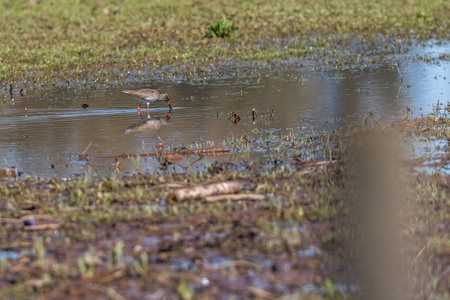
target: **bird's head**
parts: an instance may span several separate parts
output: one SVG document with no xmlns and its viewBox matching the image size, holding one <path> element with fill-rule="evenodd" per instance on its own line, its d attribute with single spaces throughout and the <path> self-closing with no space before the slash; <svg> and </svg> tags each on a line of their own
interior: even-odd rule
<svg viewBox="0 0 450 300">
<path fill-rule="evenodd" d="M 166 101 L 168 102 L 170 100 L 170 96 L 169 95 L 165 93 L 166 94 L 162 94 L 162 98 Z"/>
<path fill-rule="evenodd" d="M 165 93 L 166 94 L 162 94 L 162 98 L 167 102 L 170 108 L 171 110 L 172 108 L 172 107 L 169 100 L 170 100 L 170 96 L 169 95 Z"/>
</svg>

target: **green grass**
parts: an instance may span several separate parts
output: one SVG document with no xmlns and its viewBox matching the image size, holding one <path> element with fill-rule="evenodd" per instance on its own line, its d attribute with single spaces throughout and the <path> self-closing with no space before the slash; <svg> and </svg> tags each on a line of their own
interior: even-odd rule
<svg viewBox="0 0 450 300">
<path fill-rule="evenodd" d="M 92 82 L 110 80 L 114 75 L 97 71 L 112 67 L 124 72 L 148 65 L 156 67 L 217 61 L 262 58 L 281 56 L 272 45 L 261 46 L 262 37 L 300 37 L 305 39 L 330 34 L 337 40 L 349 34 L 362 34 L 364 39 L 370 40 L 377 34 L 424 39 L 430 38 L 447 39 L 450 5 L 448 1 L 358 1 L 354 0 L 322 1 L 236 1 L 113 1 L 38 1 L 34 5 L 27 1 L 3 1 L 0 4 L 0 77 L 4 89 L 10 81 L 29 81 L 33 84 L 49 84 L 52 79 L 84 78 Z M 222 18 L 240 28 L 225 40 L 204 38 L 210 26 Z M 316 46 L 331 47 L 329 39 L 318 39 L 308 43 Z M 304 51 L 288 49 L 283 55 L 305 55 Z"/>
<path fill-rule="evenodd" d="M 217 37 L 220 38 L 224 38 L 229 36 L 234 32 L 238 30 L 238 26 L 232 22 L 229 22 L 225 20 L 221 20 L 220 22 L 214 23 L 210 25 L 208 29 L 208 34 L 207 32 L 206 37 L 211 38 Z"/>
</svg>

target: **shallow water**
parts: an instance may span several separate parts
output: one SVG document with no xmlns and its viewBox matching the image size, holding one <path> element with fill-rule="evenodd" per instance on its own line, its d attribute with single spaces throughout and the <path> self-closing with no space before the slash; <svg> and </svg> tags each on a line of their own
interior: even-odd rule
<svg viewBox="0 0 450 300">
<path fill-rule="evenodd" d="M 309 135 L 312 131 L 333 130 L 348 126 L 363 126 L 365 117 L 370 122 L 377 120 L 388 122 L 405 116 L 408 105 L 416 117 L 431 112 L 434 104 L 450 101 L 450 75 L 448 63 L 436 63 L 428 64 L 415 62 L 410 64 L 404 63 L 399 67 L 404 79 L 403 84 L 395 67 L 389 65 L 373 68 L 340 71 L 306 71 L 293 65 L 283 66 L 282 70 L 272 70 L 265 72 L 264 68 L 242 74 L 238 71 L 221 79 L 206 79 L 204 83 L 198 84 L 152 80 L 106 89 L 55 88 L 41 97 L 38 91 L 30 91 L 22 97 L 17 91 L 13 94 L 14 102 L 7 97 L 0 107 L 0 170 L 13 165 L 19 172 L 44 177 L 68 177 L 91 172 L 106 173 L 115 172 L 116 159 L 95 157 L 156 152 L 155 145 L 163 141 L 165 145 L 179 147 L 198 142 L 211 141 L 217 146 L 225 139 L 249 133 L 255 129 L 265 132 L 279 133 L 291 130 Z M 124 89 L 133 89 L 152 88 L 169 94 L 174 108 L 169 119 L 167 103 L 157 103 L 150 106 L 150 119 L 143 108 L 141 118 L 136 111 L 138 101 L 120 92 Z M 160 164 L 156 158 L 126 159 L 121 157 L 121 172 L 132 172 L 138 169 L 150 172 L 159 172 Z M 171 171 L 183 172 L 196 158 L 190 157 L 171 167 Z M 255 123 L 251 117 L 253 107 L 266 119 Z M 209 162 L 218 159 L 214 157 L 197 162 L 195 168 L 203 168 Z M 229 118 L 232 110 L 243 118 L 236 124 Z M 92 158 L 87 161 L 78 159 L 84 152 Z M 229 160 L 232 153 L 220 159 Z M 86 103 L 88 108 L 80 107 Z"/>
</svg>

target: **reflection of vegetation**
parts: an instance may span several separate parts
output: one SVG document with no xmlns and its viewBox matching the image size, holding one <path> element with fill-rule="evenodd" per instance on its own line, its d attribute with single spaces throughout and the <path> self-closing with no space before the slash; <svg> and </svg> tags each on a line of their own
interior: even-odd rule
<svg viewBox="0 0 450 300">
<path fill-rule="evenodd" d="M 218 38 L 222 38 L 230 36 L 232 32 L 238 30 L 238 26 L 232 22 L 229 22 L 225 20 L 221 20 L 220 22 L 214 23 L 209 26 L 207 35 L 205 35 L 209 38 L 218 37 Z"/>
</svg>

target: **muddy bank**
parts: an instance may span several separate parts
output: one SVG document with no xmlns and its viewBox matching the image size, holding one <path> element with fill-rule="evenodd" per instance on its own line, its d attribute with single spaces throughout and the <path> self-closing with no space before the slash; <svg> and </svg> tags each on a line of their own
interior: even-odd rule
<svg viewBox="0 0 450 300">
<path fill-rule="evenodd" d="M 117 299 L 223 297 L 252 298 L 297 297 L 301 296 L 320 298 L 358 297 L 374 293 L 387 283 L 381 279 L 393 274 L 380 272 L 370 286 L 363 275 L 371 274 L 371 267 L 364 262 L 367 232 L 361 232 L 359 224 L 366 224 L 358 207 L 359 199 L 370 202 L 372 196 L 377 209 L 366 211 L 374 223 L 386 228 L 388 216 L 402 225 L 389 227 L 396 238 L 392 245 L 387 235 L 382 247 L 372 249 L 374 256 L 395 262 L 403 282 L 386 295 L 405 294 L 407 299 L 419 299 L 423 295 L 442 297 L 448 296 L 448 277 L 445 270 L 448 258 L 448 175 L 417 173 L 417 165 L 422 159 L 413 157 L 397 162 L 395 189 L 401 188 L 400 205 L 377 206 L 379 191 L 389 191 L 390 182 L 385 180 L 379 182 L 371 177 L 382 178 L 370 164 L 390 163 L 382 157 L 360 156 L 363 141 L 372 135 L 379 139 L 374 150 L 383 145 L 395 131 L 410 136 L 413 131 L 421 138 L 432 139 L 448 135 L 448 118 L 443 107 L 437 115 L 422 119 L 405 119 L 393 129 L 379 128 L 339 135 L 315 137 L 316 148 L 323 143 L 323 154 L 315 156 L 293 155 L 283 165 L 276 163 L 256 164 L 247 162 L 210 164 L 207 173 L 163 175 L 137 174 L 131 176 L 117 175 L 105 179 L 91 178 L 72 180 L 32 180 L 0 183 L 0 206 L 2 229 L 1 267 L 2 281 L 0 295 L 5 298 L 28 298 L 30 294 L 50 298 L 108 297 Z M 182 189 L 189 189 L 228 181 L 230 190 L 213 188 L 213 193 L 225 193 L 213 199 L 207 194 L 195 194 L 201 198 L 173 198 L 173 192 Z M 327 152 L 330 144 L 335 144 L 330 158 L 318 159 Z M 233 182 L 239 183 L 239 193 L 234 195 Z M 442 159 L 441 168 L 448 166 L 448 160 Z M 440 150 L 448 154 L 448 146 Z"/>
</svg>

